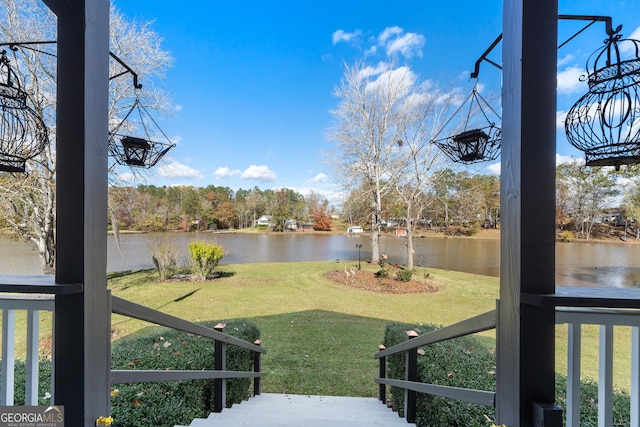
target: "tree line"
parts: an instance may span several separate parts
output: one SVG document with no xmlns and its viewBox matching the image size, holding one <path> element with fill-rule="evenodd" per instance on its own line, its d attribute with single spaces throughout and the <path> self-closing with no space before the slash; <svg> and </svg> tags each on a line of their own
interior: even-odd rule
<svg viewBox="0 0 640 427">
<path fill-rule="evenodd" d="M 175 230 L 186 231 L 254 227 L 258 218 L 269 215 L 272 229 L 282 231 L 287 220 L 312 225 L 315 230 L 331 231 L 331 217 L 339 217 L 348 225 L 359 225 L 369 229 L 371 210 L 366 187 L 360 187 L 349 192 L 342 207 L 330 206 L 329 201 L 313 191 L 305 195 L 288 188 L 276 189 L 240 189 L 235 191 L 228 187 L 211 185 L 204 187 L 139 185 L 137 186 L 110 186 L 109 191 L 109 206 L 111 213 L 111 223 L 120 229 L 156 232 Z M 625 223 L 630 228 L 640 217 L 640 167 L 634 166 L 618 171 L 608 168 L 590 168 L 577 161 L 559 164 L 556 169 L 556 222 L 559 229 L 568 229 L 578 237 L 589 239 L 596 224 L 604 222 Z M 437 172 L 439 179 L 424 192 L 419 195 L 423 209 L 415 227 L 443 230 L 452 227 L 462 232 L 475 233 L 479 228 L 499 228 L 500 212 L 500 178 L 496 176 L 445 169 Z M 389 228 L 406 227 L 407 209 L 400 196 L 388 191 L 381 199 L 381 226 Z"/>
<path fill-rule="evenodd" d="M 288 220 L 311 225 L 315 230 L 326 231 L 331 230 L 331 214 L 336 212 L 335 208 L 330 208 L 328 200 L 313 191 L 305 195 L 288 188 L 262 190 L 257 187 L 248 190 L 242 189 L 235 191 L 228 187 L 210 185 L 205 187 L 138 185 L 137 187 L 129 186 L 110 186 L 109 191 L 109 206 L 111 217 L 111 226 L 121 229 L 155 232 L 174 230 L 188 231 L 254 227 L 258 218 L 264 215 L 269 216 L 272 230 L 283 231 Z"/>
<path fill-rule="evenodd" d="M 112 225 L 120 229 L 154 232 L 177 230 L 187 231 L 253 227 L 261 216 L 270 216 L 271 229 L 282 231 L 289 220 L 310 225 L 314 230 L 331 231 L 331 217 L 340 217 L 350 225 L 368 226 L 370 211 L 367 198 L 361 196 L 367 189 L 361 188 L 351 191 L 341 209 L 330 205 L 327 199 L 312 191 L 305 195 L 288 188 L 276 189 L 240 189 L 235 191 L 228 187 L 210 185 L 205 187 L 139 185 L 135 187 L 129 186 L 109 187 L 109 203 Z M 473 228 L 484 226 L 495 226 L 499 213 L 499 177 L 486 175 L 473 175 L 465 171 L 458 172 L 448 169 L 438 174 L 441 178 L 435 187 L 420 195 L 426 208 L 417 222 L 424 227 L 442 227 L 455 225 Z M 381 214 L 384 225 L 406 227 L 406 209 L 400 198 L 388 193 L 381 200 Z"/>
</svg>

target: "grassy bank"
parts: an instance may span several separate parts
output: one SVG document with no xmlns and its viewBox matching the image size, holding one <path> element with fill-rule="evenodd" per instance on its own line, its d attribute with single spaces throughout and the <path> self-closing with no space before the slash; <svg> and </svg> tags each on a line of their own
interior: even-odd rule
<svg viewBox="0 0 640 427">
<path fill-rule="evenodd" d="M 253 322 L 261 329 L 263 345 L 268 351 L 263 360 L 263 369 L 269 374 L 264 381 L 264 391 L 309 394 L 327 394 L 375 396 L 376 388 L 372 379 L 378 374 L 373 356 L 382 339 L 385 325 L 390 321 L 448 325 L 494 308 L 499 286 L 498 278 L 427 268 L 439 292 L 419 294 L 385 294 L 346 287 L 322 277 L 325 272 L 336 269 L 342 271 L 347 263 L 317 262 L 292 263 L 244 264 L 220 266 L 220 278 L 206 282 L 171 281 L 158 283 L 155 271 L 122 272 L 111 275 L 109 283 L 113 294 L 191 321 L 224 320 L 244 318 Z M 617 354 L 615 385 L 628 389 L 630 354 L 629 330 L 623 329 L 615 337 L 615 350 Z M 597 378 L 597 329 L 584 327 L 583 350 L 583 377 Z M 112 321 L 113 339 L 147 332 L 150 324 L 114 315 Z M 566 365 L 566 326 L 558 326 L 558 369 L 564 372 Z M 493 346 L 495 335 L 491 331 L 481 336 L 489 346 Z M 377 271 L 378 267 L 365 264 L 363 268 Z M 19 351 L 24 352 L 24 343 L 19 344 Z M 19 333 L 17 339 L 23 339 L 24 334 Z M 47 344 L 47 336 L 41 341 Z"/>
</svg>

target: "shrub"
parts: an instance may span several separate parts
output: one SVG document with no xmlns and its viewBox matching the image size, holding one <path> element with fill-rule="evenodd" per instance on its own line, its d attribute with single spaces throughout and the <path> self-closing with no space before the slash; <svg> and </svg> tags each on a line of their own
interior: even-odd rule
<svg viewBox="0 0 640 427">
<path fill-rule="evenodd" d="M 172 277 L 176 272 L 178 261 L 178 250 L 173 241 L 166 236 L 164 236 L 155 238 L 150 247 L 152 254 L 152 259 L 161 280 L 166 280 Z"/>
<path fill-rule="evenodd" d="M 172 426 L 178 424 L 189 424 L 194 418 L 205 417 L 213 410 L 214 392 L 214 380 L 193 380 L 150 383 L 118 384 L 113 387 L 111 403 L 115 427 Z M 181 369 L 212 370 L 214 366 L 214 344 L 213 340 L 173 330 L 156 331 L 140 337 L 140 336 L 126 338 L 114 343 L 112 350 L 112 369 Z M 253 357 L 251 352 L 234 346 L 227 346 L 227 370 L 251 371 L 253 367 Z M 251 382 L 249 378 L 227 380 L 226 407 L 248 398 Z M 249 342 L 259 339 L 259 331 L 255 325 L 242 321 L 230 321 L 225 331 L 229 334 Z M 206 322 L 204 326 L 213 327 L 216 322 Z"/>
<path fill-rule="evenodd" d="M 581 426 L 598 426 L 598 385 L 596 381 L 589 379 L 582 379 L 580 390 L 580 410 Z M 621 390 L 614 390 L 613 397 L 613 419 L 612 426 L 628 426 L 630 418 L 630 396 L 628 392 Z M 556 399 L 556 404 L 562 408 L 563 412 L 563 425 L 566 425 L 566 394 L 567 378 L 563 375 L 557 374 L 555 391 Z"/>
<path fill-rule="evenodd" d="M 559 239 L 564 242 L 569 242 L 573 241 L 574 237 L 573 233 L 571 231 L 567 230 L 563 230 L 559 235 Z"/>
<path fill-rule="evenodd" d="M 211 243 L 207 243 L 199 241 L 191 241 L 188 246 L 189 253 L 192 263 L 192 273 L 199 279 L 204 281 L 205 280 L 212 275 L 215 268 L 224 255 L 224 251 L 223 247 Z"/>
<path fill-rule="evenodd" d="M 380 271 L 379 269 L 375 274 L 375 277 L 380 278 L 388 278 L 389 276 L 389 272 L 384 268 L 385 266 L 384 258 L 381 258 L 378 263 L 380 267 Z"/>
<path fill-rule="evenodd" d="M 443 385 L 491 391 L 495 390 L 495 358 L 492 352 L 474 337 L 464 337 L 424 347 L 425 354 L 418 357 L 418 381 Z M 492 419 L 496 417 L 492 408 L 419 393 L 417 397 L 416 426 L 483 426 L 487 424 L 485 415 Z M 406 331 L 412 329 L 421 334 L 437 329 L 434 325 L 389 324 L 385 330 L 384 345 L 389 347 L 406 340 Z M 388 359 L 388 377 L 404 379 L 405 371 L 405 356 L 403 352 Z M 402 414 L 404 410 L 404 390 L 392 386 L 391 391 L 393 408 Z"/>
<path fill-rule="evenodd" d="M 407 269 L 402 269 L 404 270 L 399 270 L 396 274 L 396 279 L 399 281 L 404 282 L 408 282 L 411 280 L 412 276 L 412 271 Z"/>
<path fill-rule="evenodd" d="M 481 390 L 495 391 L 495 354 L 472 335 L 423 347 L 426 353 L 418 358 L 418 377 L 421 382 Z M 416 426 L 487 426 L 487 417 L 495 420 L 495 412 L 492 408 L 419 393 L 417 393 Z M 597 402 L 598 398 L 598 384 L 594 380 L 581 380 L 581 426 L 598 426 Z M 394 323 L 387 325 L 382 343 L 389 348 L 406 340 L 406 331 L 413 329 L 422 334 L 438 329 L 432 325 L 414 325 Z M 630 406 L 630 395 L 625 391 L 615 390 L 613 398 L 613 425 L 628 425 Z M 405 379 L 405 353 L 387 357 L 387 374 L 388 378 Z M 555 395 L 556 404 L 561 407 L 566 421 L 566 376 L 557 374 L 556 378 Z M 401 414 L 404 414 L 404 390 L 391 386 L 391 401 L 393 408 Z"/>
</svg>

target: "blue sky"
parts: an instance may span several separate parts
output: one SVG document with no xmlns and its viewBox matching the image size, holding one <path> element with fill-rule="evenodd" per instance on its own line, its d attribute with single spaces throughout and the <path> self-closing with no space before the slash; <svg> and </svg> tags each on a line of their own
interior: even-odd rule
<svg viewBox="0 0 640 427">
<path fill-rule="evenodd" d="M 312 189 L 338 204 L 340 189 L 333 183 L 330 170 L 322 154 L 331 146 L 325 135 L 333 120 L 330 112 L 339 102 L 331 93 L 343 74 L 345 65 L 361 59 L 372 65 L 384 60 L 391 50 L 423 80 L 450 80 L 468 94 L 473 84 L 468 75 L 477 59 L 501 31 L 502 0 L 460 0 L 455 2 L 417 1 L 392 2 L 378 0 L 354 1 L 201 1 L 115 0 L 114 5 L 131 20 L 154 21 L 152 28 L 163 38 L 163 47 L 171 52 L 176 62 L 163 81 L 155 83 L 170 94 L 175 107 L 174 116 L 159 122 L 162 129 L 177 145 L 160 164 L 150 171 L 147 183 L 157 185 L 227 186 L 234 189 L 289 187 L 304 194 Z M 588 55 L 601 46 L 605 36 L 603 24 L 598 22 L 559 51 L 558 98 L 558 120 L 586 90 L 586 84 L 579 82 Z M 640 39 L 640 2 L 636 0 L 560 0 L 560 14 L 612 15 L 614 26 L 623 24 L 623 35 Z M 500 71 L 485 62 L 478 80 L 484 87 L 485 94 L 500 94 Z M 581 157 L 581 153 L 566 143 L 563 129 L 559 126 L 558 155 Z M 562 41 L 587 23 L 561 21 L 559 30 Z M 474 172 L 493 173 L 500 167 L 495 162 L 474 167 Z M 490 58 L 500 63 L 499 45 Z"/>
</svg>

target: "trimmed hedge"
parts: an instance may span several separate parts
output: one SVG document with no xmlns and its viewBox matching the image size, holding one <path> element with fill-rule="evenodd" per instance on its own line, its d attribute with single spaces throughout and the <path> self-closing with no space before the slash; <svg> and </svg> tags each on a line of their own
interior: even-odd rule
<svg viewBox="0 0 640 427">
<path fill-rule="evenodd" d="M 418 355 L 418 377 L 421 382 L 491 391 L 495 391 L 495 358 L 493 352 L 473 337 L 464 337 L 447 341 L 424 347 L 425 355 Z M 416 426 L 465 426 L 487 426 L 487 417 L 494 419 L 496 414 L 493 408 L 443 398 L 426 394 L 417 393 Z M 386 326 L 383 343 L 387 348 L 406 340 L 406 331 L 413 329 L 421 335 L 438 328 L 433 325 L 413 325 L 394 323 Z M 405 353 L 387 358 L 387 374 L 389 378 L 404 379 L 405 373 Z M 393 408 L 402 415 L 404 411 L 404 390 L 391 386 L 391 401 Z"/>
<path fill-rule="evenodd" d="M 491 391 L 495 391 L 495 353 L 472 335 L 423 347 L 426 355 L 418 356 L 418 380 L 427 383 Z M 495 420 L 495 409 L 488 407 L 417 393 L 416 423 L 417 427 L 444 426 L 488 426 L 487 416 L 490 420 Z M 586 427 L 597 426 L 598 383 L 592 380 L 581 380 L 581 420 L 580 425 Z M 386 326 L 383 343 L 387 348 L 406 340 L 406 331 L 413 329 L 421 335 L 439 328 L 433 325 L 416 325 L 393 323 Z M 613 426 L 628 426 L 630 418 L 630 396 L 626 391 L 615 390 L 613 398 Z M 405 353 L 387 357 L 387 377 L 397 379 L 405 379 Z M 563 409 L 563 418 L 566 418 L 566 376 L 556 374 L 556 404 Z M 391 402 L 393 409 L 401 415 L 404 413 L 404 390 L 396 387 L 391 387 Z"/>
<path fill-rule="evenodd" d="M 151 383 L 117 384 L 112 387 L 112 415 L 114 419 L 113 427 L 172 426 L 178 424 L 189 424 L 194 418 L 205 417 L 213 410 L 214 388 L 214 380 L 192 380 Z M 214 340 L 174 330 L 165 330 L 154 332 L 139 338 L 126 338 L 115 343 L 112 348 L 112 369 L 181 369 L 214 370 Z M 227 370 L 251 371 L 253 367 L 253 356 L 251 352 L 234 346 L 227 346 Z M 227 379 L 226 407 L 248 398 L 252 379 L 248 378 Z M 256 325 L 243 321 L 229 321 L 224 332 L 249 342 L 253 342 L 261 337 Z M 218 322 L 207 322 L 202 324 L 211 328 Z"/>
</svg>

